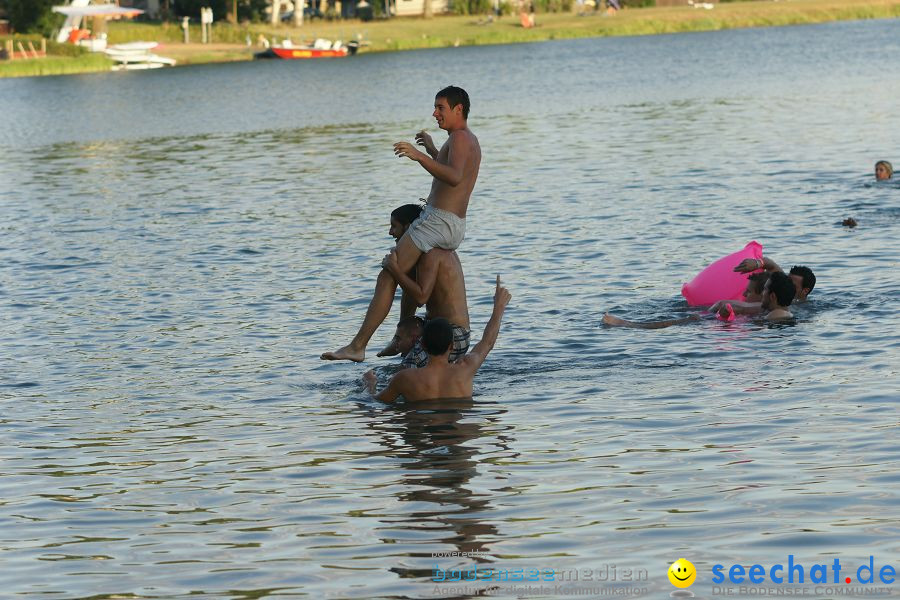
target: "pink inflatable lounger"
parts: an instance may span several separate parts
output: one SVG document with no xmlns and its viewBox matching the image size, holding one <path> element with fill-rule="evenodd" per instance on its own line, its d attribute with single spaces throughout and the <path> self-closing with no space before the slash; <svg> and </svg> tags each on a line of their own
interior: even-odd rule
<svg viewBox="0 0 900 600">
<path fill-rule="evenodd" d="M 691 306 L 711 305 L 720 300 L 741 300 L 749 274 L 732 271 L 743 260 L 749 258 L 761 260 L 763 247 L 757 241 L 751 241 L 741 250 L 721 258 L 708 266 L 682 287 L 682 294 Z"/>
</svg>

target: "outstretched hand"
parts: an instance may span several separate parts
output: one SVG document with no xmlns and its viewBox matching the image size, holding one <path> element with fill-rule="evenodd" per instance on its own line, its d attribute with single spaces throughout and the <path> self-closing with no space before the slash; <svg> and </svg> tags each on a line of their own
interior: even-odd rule
<svg viewBox="0 0 900 600">
<path fill-rule="evenodd" d="M 510 300 L 511 298 L 511 294 L 506 288 L 501 286 L 501 281 L 499 273 L 496 279 L 496 288 L 494 298 L 494 304 L 495 308 L 504 309 Z"/>
<path fill-rule="evenodd" d="M 417 149 L 409 142 L 396 142 L 393 147 L 395 155 L 399 157 L 406 157 L 418 162 L 426 158 L 425 154 Z"/>
</svg>

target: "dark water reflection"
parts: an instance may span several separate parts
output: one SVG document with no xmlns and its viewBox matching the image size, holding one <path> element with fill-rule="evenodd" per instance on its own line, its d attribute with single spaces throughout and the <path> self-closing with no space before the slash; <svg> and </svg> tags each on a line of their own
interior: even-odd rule
<svg viewBox="0 0 900 600">
<path fill-rule="evenodd" d="M 650 595 L 669 594 L 666 567 L 682 555 L 701 569 L 695 595 L 708 597 L 712 564 L 771 564 L 792 554 L 809 564 L 840 558 L 854 569 L 872 555 L 883 565 L 898 554 L 897 450 L 899 187 L 871 181 L 874 161 L 896 158 L 898 80 L 877 59 L 897 48 L 896 20 L 794 28 L 406 53 L 327 63 L 232 65 L 141 74 L 0 81 L 0 203 L 6 216 L 0 248 L 0 403 L 0 554 L 4 595 L 55 598 L 435 597 L 433 570 L 471 567 L 648 570 Z M 371 355 L 365 366 L 323 363 L 318 354 L 348 340 L 365 309 L 380 258 L 389 247 L 387 213 L 428 189 L 422 170 L 393 156 L 390 144 L 430 125 L 428 95 L 449 81 L 469 87 L 476 101 L 472 121 L 485 155 L 462 256 L 476 340 L 488 317 L 494 278 L 500 272 L 514 295 L 497 347 L 477 378 L 474 400 L 387 407 L 364 397 L 358 379 L 366 368 L 392 364 Z M 711 320 L 654 332 L 602 328 L 605 310 L 637 319 L 671 318 L 690 313 L 677 291 L 700 267 L 756 238 L 779 263 L 813 265 L 820 283 L 789 325 Z M 476 558 L 432 556 L 451 552 L 484 553 Z M 373 349 L 390 337 L 390 325 L 375 336 Z M 847 215 L 860 222 L 854 230 L 840 226 Z M 604 586 L 634 586 L 621 578 Z"/>
</svg>

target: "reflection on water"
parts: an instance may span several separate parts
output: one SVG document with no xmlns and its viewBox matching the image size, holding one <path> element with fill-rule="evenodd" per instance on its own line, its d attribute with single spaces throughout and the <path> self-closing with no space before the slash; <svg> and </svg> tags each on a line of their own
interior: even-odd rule
<svg viewBox="0 0 900 600">
<path fill-rule="evenodd" d="M 896 447 L 898 210 L 896 185 L 872 185 L 871 165 L 895 151 L 897 83 L 871 58 L 896 45 L 895 21 L 420 52 L 304 66 L 232 65 L 121 77 L 0 81 L 0 203 L 7 217 L 0 249 L 2 460 L 0 464 L 0 579 L 8 596 L 75 597 L 434 597 L 433 570 L 487 565 L 505 569 L 588 569 L 620 575 L 606 586 L 628 587 L 623 570 L 647 569 L 651 595 L 670 594 L 665 568 L 681 555 L 697 566 L 700 598 L 713 564 L 768 564 L 791 553 L 810 564 L 836 554 L 855 568 L 870 554 L 883 561 L 897 554 Z M 366 366 L 324 363 L 317 356 L 352 334 L 365 310 L 382 254 L 393 245 L 386 232 L 391 208 L 423 195 L 429 179 L 417 165 L 394 158 L 390 144 L 430 124 L 430 93 L 449 81 L 469 87 L 475 101 L 472 120 L 485 156 L 461 255 L 476 339 L 488 319 L 497 272 L 514 295 L 496 348 L 477 376 L 474 400 L 386 406 L 363 397 L 358 380 L 365 369 L 395 362 L 371 357 Z M 690 313 L 677 292 L 702 266 L 753 239 L 782 265 L 811 264 L 819 277 L 810 302 L 792 307 L 797 320 L 787 325 L 707 319 L 659 332 L 603 328 L 604 311 L 643 321 Z M 373 349 L 391 336 L 390 322 L 373 340 Z M 260 102 L 260 89 L 291 102 Z M 434 60 L 446 67 L 435 82 Z"/>
</svg>

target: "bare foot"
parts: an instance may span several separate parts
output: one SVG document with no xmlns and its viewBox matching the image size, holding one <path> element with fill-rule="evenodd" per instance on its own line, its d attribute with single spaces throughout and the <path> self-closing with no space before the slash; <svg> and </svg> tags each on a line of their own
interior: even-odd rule
<svg viewBox="0 0 900 600">
<path fill-rule="evenodd" d="M 323 360 L 349 360 L 355 362 L 362 362 L 365 358 L 365 349 L 358 350 L 353 348 L 349 345 L 348 345 L 334 352 L 328 352 L 324 353 L 319 357 Z"/>
<path fill-rule="evenodd" d="M 398 340 L 397 340 L 396 335 L 387 346 L 382 350 L 375 355 L 379 357 L 390 356 L 394 356 L 400 354 L 397 344 Z"/>
<path fill-rule="evenodd" d="M 609 313 L 605 313 L 602 319 L 603 323 L 609 326 L 626 326 L 628 322 Z"/>
</svg>

